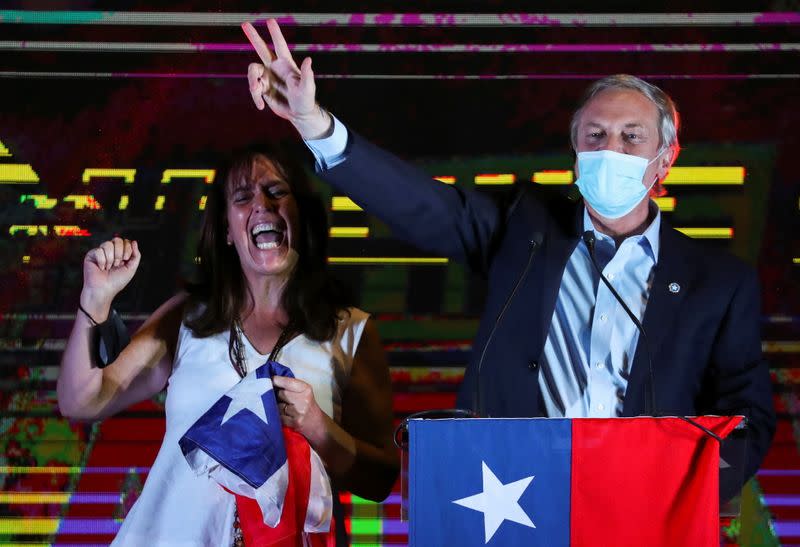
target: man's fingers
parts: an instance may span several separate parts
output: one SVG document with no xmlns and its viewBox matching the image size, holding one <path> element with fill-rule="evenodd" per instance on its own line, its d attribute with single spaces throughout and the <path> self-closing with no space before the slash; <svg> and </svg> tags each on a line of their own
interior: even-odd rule
<svg viewBox="0 0 800 547">
<path fill-rule="evenodd" d="M 251 63 L 248 67 L 248 77 L 249 91 L 257 109 L 262 110 L 265 105 L 262 95 L 266 93 L 269 88 L 269 81 L 266 76 L 267 72 L 264 65 L 257 63 Z"/>
<path fill-rule="evenodd" d="M 248 67 L 248 84 L 252 99 L 256 107 L 261 111 L 266 104 L 272 107 L 284 108 L 288 106 L 288 101 L 286 97 L 288 93 L 287 87 L 282 75 L 272 70 L 276 63 L 268 67 L 258 63 L 251 63 Z M 283 70 L 286 71 L 286 61 L 281 61 L 283 65 Z M 289 73 L 293 75 L 293 69 L 289 68 Z"/>
<path fill-rule="evenodd" d="M 273 92 L 265 96 L 266 101 L 269 106 L 275 111 L 288 110 L 290 107 L 287 99 L 281 93 Z"/>
<path fill-rule="evenodd" d="M 282 75 L 276 72 L 271 67 L 268 71 L 269 75 L 269 82 L 270 88 L 276 91 L 285 96 L 287 95 L 287 85 L 285 80 Z"/>
<path fill-rule="evenodd" d="M 269 66 L 273 60 L 273 56 L 268 46 L 260 36 L 256 29 L 248 22 L 244 22 L 241 26 L 246 36 L 254 49 L 265 66 Z"/>
<path fill-rule="evenodd" d="M 277 22 L 275 19 L 267 19 L 267 25 L 273 44 L 274 49 L 278 59 L 285 59 L 290 62 L 297 68 L 292 58 L 292 56 L 288 46 Z"/>
<path fill-rule="evenodd" d="M 306 95 L 315 93 L 315 87 L 314 74 L 312 68 L 312 61 L 310 57 L 306 57 L 303 61 L 300 68 L 300 86 Z"/>
<path fill-rule="evenodd" d="M 261 93 L 265 93 L 270 84 L 269 77 L 269 71 L 265 65 L 258 63 L 249 63 L 247 74 L 249 87 L 251 91 L 260 91 Z"/>
</svg>

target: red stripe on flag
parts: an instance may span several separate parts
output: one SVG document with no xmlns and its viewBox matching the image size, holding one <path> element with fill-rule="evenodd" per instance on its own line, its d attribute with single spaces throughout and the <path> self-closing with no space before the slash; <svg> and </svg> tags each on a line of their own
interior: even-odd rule
<svg viewBox="0 0 800 547">
<path fill-rule="evenodd" d="M 249 546 L 294 547 L 303 547 L 309 544 L 304 542 L 303 533 L 309 497 L 311 474 L 310 447 L 306 439 L 300 434 L 284 426 L 283 431 L 289 470 L 289 478 L 280 523 L 273 529 L 263 523 L 263 515 L 256 501 L 244 496 L 236 495 L 237 506 L 245 545 Z M 307 534 L 311 547 L 333 547 L 335 537 L 332 522 L 330 533 Z"/>
<path fill-rule="evenodd" d="M 571 512 L 570 517 L 571 547 L 585 547 L 611 543 L 617 547 L 673 547 L 677 545 L 691 545 L 695 547 L 719 547 L 719 444 L 697 428 L 677 418 L 614 418 L 573 420 L 572 432 Z M 723 438 L 737 425 L 740 417 L 699 417 L 697 421 Z"/>
</svg>

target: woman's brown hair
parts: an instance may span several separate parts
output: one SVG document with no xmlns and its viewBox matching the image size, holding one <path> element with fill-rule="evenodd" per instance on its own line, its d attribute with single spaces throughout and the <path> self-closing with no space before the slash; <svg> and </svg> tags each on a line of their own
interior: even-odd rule
<svg viewBox="0 0 800 547">
<path fill-rule="evenodd" d="M 199 280 L 187 286 L 190 296 L 190 312 L 185 323 L 195 336 L 205 337 L 233 327 L 248 299 L 246 283 L 235 247 L 226 244 L 227 222 L 226 210 L 229 185 L 251 175 L 253 164 L 259 156 L 268 159 L 286 180 L 297 203 L 300 234 L 297 247 L 299 258 L 282 297 L 282 304 L 288 315 L 290 324 L 283 326 L 317 341 L 327 341 L 335 335 L 338 316 L 353 302 L 344 286 L 332 277 L 327 268 L 328 221 L 324 203 L 314 190 L 310 179 L 300 162 L 282 146 L 272 144 L 264 146 L 253 147 L 234 155 L 218 171 L 208 197 L 198 248 L 199 264 Z"/>
</svg>

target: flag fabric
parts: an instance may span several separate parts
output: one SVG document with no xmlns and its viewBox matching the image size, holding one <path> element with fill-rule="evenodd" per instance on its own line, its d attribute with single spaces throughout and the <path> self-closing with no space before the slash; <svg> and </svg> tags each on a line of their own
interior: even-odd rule
<svg viewBox="0 0 800 547">
<path fill-rule="evenodd" d="M 318 524 L 305 522 L 310 518 L 316 518 L 325 512 L 308 507 L 316 501 L 309 494 L 320 487 L 311 484 L 313 474 L 311 469 L 310 446 L 303 436 L 284 426 L 283 431 L 289 468 L 289 479 L 284 499 L 284 509 L 279 523 L 273 527 L 266 526 L 262 520 L 262 512 L 254 498 L 236 494 L 237 508 L 245 545 L 256 547 L 268 546 L 281 547 L 335 547 L 335 536 L 334 521 L 330 521 L 330 530 L 326 533 L 318 533 L 308 534 L 303 531 L 318 529 Z"/>
<path fill-rule="evenodd" d="M 410 545 L 422 547 L 477 546 L 581 547 L 610 545 L 625 547 L 690 545 L 694 547 L 719 547 L 719 443 L 700 429 L 677 418 L 638 418 L 598 419 L 477 419 L 413 420 L 409 422 L 410 469 Z M 693 419 L 723 439 L 741 421 L 741 417 L 701 417 Z"/>
<path fill-rule="evenodd" d="M 191 468 L 199 475 L 206 475 L 237 496 L 241 527 L 248 545 L 278 545 L 287 547 L 304 544 L 304 532 L 329 534 L 332 511 L 332 497 L 330 481 L 319 457 L 302 435 L 282 426 L 271 379 L 275 375 L 294 376 L 290 369 L 274 361 L 269 361 L 250 373 L 224 395 L 192 425 L 178 442 Z"/>
</svg>

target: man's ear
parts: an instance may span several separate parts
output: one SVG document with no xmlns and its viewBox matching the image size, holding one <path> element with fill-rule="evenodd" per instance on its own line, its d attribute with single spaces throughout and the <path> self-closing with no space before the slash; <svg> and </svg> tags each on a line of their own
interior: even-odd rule
<svg viewBox="0 0 800 547">
<path fill-rule="evenodd" d="M 667 195 L 667 191 L 663 184 L 661 180 L 659 180 L 654 183 L 649 193 L 650 197 L 663 197 Z"/>
<path fill-rule="evenodd" d="M 658 168 L 657 175 L 659 182 L 663 182 L 675 160 L 677 158 L 678 150 L 675 146 L 671 146 L 663 152 L 658 160 Z"/>
</svg>

